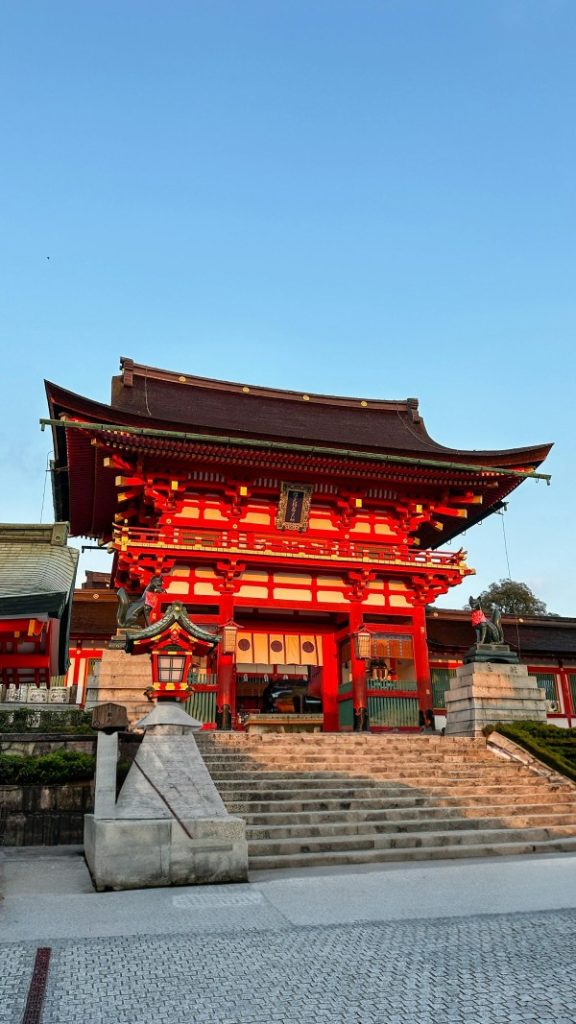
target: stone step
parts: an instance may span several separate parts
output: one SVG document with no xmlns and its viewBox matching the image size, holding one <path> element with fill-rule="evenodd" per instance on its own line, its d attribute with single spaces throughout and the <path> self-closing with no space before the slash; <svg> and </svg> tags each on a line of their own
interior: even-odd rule
<svg viewBox="0 0 576 1024">
<path fill-rule="evenodd" d="M 478 829 L 463 829 L 451 832 L 443 830 L 423 832 L 408 832 L 389 834 L 374 834 L 335 835 L 318 838 L 253 839 L 249 840 L 249 857 L 274 856 L 282 857 L 307 853 L 327 853 L 363 850 L 405 850 L 424 846 L 448 848 L 469 845 L 478 845 Z M 555 828 L 520 828 L 516 829 L 488 828 L 482 830 L 482 843 L 489 845 L 511 842 L 531 844 L 566 838 L 576 840 L 574 828 L 569 826 L 559 826 Z"/>
<path fill-rule="evenodd" d="M 433 805 L 427 803 L 420 806 L 370 809 L 358 808 L 345 810 L 277 812 L 265 812 L 247 813 L 243 815 L 247 825 L 265 827 L 276 826 L 297 827 L 301 826 L 345 823 L 390 823 L 403 827 L 405 822 L 440 820 L 449 820 L 465 818 L 481 818 L 477 807 Z M 576 821 L 576 803 L 556 804 L 552 813 L 548 804 L 525 804 L 521 805 L 505 804 L 498 808 L 500 819 L 523 815 L 536 819 L 535 824 L 546 824 L 542 819 L 553 816 L 558 819 L 559 823 L 569 824 L 572 820 Z M 490 808 L 485 811 L 489 817 Z"/>
<path fill-rule="evenodd" d="M 251 825 L 247 827 L 246 836 L 248 840 L 307 839 L 325 837 L 357 835 L 419 833 L 468 830 L 527 829 L 552 828 L 555 832 L 560 827 L 565 827 L 571 835 L 576 835 L 576 813 L 569 815 L 555 815 L 551 814 L 529 815 L 519 812 L 515 815 L 482 818 L 464 817 L 436 818 L 430 819 L 424 818 L 408 819 L 402 822 L 394 821 L 360 821 L 311 823 L 298 825 L 291 824 L 275 825 Z"/>
<path fill-rule="evenodd" d="M 216 767 L 208 765 L 212 778 L 224 782 L 232 782 L 236 784 L 247 779 L 253 779 L 259 782 L 273 782 L 285 779 L 338 779 L 347 778 L 356 780 L 363 778 L 373 780 L 395 778 L 429 778 L 430 772 L 421 765 L 405 768 L 400 768 L 362 765 L 346 771 L 339 771 L 332 767 L 322 771 L 317 769 L 305 771 L 296 768 L 271 771 L 264 765 L 257 770 L 246 767 Z M 482 778 L 501 778 L 505 775 L 527 777 L 524 765 L 511 763 L 503 768 L 490 764 L 482 767 Z M 437 770 L 438 777 L 454 779 L 478 778 L 479 772 L 478 766 L 445 767 L 442 772 Z"/>
<path fill-rule="evenodd" d="M 576 838 L 564 837 L 546 841 L 528 842 L 516 838 L 500 843 L 483 842 L 481 833 L 476 844 L 457 846 L 422 846 L 409 849 L 332 850 L 319 853 L 302 853 L 283 856 L 273 855 L 253 854 L 249 856 L 249 867 L 251 871 L 302 868 L 318 866 L 334 866 L 352 864 L 361 864 L 469 858 L 482 858 L 494 856 L 513 856 L 534 854 L 571 853 L 576 852 Z"/>
<path fill-rule="evenodd" d="M 461 795 L 475 795 L 496 796 L 500 793 L 512 792 L 520 794 L 522 792 L 535 792 L 540 790 L 549 793 L 551 788 L 546 777 L 536 776 L 526 779 L 521 776 L 510 781 L 492 782 L 483 783 L 481 775 L 476 785 L 470 785 L 469 779 L 459 782 L 455 781 L 443 783 L 442 780 L 435 780 L 438 784 L 426 786 L 427 791 L 431 793 L 449 793 Z"/>
<path fill-rule="evenodd" d="M 446 771 L 470 771 L 491 769 L 498 770 L 520 771 L 524 768 L 518 761 L 496 761 L 495 757 L 490 755 L 483 759 L 478 758 L 467 760 L 459 758 L 437 759 L 404 759 L 400 761 L 369 758 L 328 759 L 296 758 L 292 760 L 282 759 L 251 760 L 243 757 L 235 759 L 202 757 L 211 771 L 223 773 L 249 771 L 257 773 L 282 771 L 289 772 L 360 771 L 422 771 L 423 767 Z"/>
<path fill-rule="evenodd" d="M 228 799 L 224 801 L 227 809 L 230 813 L 240 815 L 259 813 L 277 813 L 299 812 L 366 809 L 377 810 L 382 808 L 383 804 L 382 799 L 377 797 L 367 798 L 358 798 L 347 795 L 342 798 L 317 799 L 311 800 L 307 799 L 263 800 L 242 800 Z M 413 804 L 417 803 L 419 799 L 421 805 L 425 805 L 428 801 L 427 797 L 413 798 Z M 389 802 L 389 806 L 395 806 L 395 800 Z"/>
<path fill-rule="evenodd" d="M 512 780 L 518 777 L 537 777 L 536 773 L 529 772 L 519 764 L 502 768 L 490 763 L 486 765 L 462 766 L 417 765 L 401 768 L 383 765 L 361 765 L 341 766 L 335 765 L 295 766 L 259 766 L 255 768 L 245 765 L 223 767 L 207 765 L 212 777 L 220 780 L 248 778 L 263 780 L 310 778 L 323 779 L 359 778 L 388 780 L 398 778 L 438 777 L 447 778 L 472 778 L 496 776 Z"/>
<path fill-rule="evenodd" d="M 442 744 L 437 747 L 427 747 L 418 745 L 400 746 L 379 745 L 359 746 L 352 744 L 345 747 L 339 745 L 335 746 L 321 745 L 317 747 L 304 747 L 300 748 L 292 746 L 227 748 L 215 745 L 211 746 L 199 744 L 203 756 L 218 757 L 243 757 L 266 760 L 277 758 L 286 758 L 294 760 L 323 759 L 360 757 L 394 760 L 426 758 L 459 758 L 472 757 L 481 759 L 485 756 L 493 756 L 485 741 L 482 746 L 466 746 L 460 749 Z"/>
<path fill-rule="evenodd" d="M 289 747 L 296 749 L 321 749 L 325 747 L 339 747 L 347 749 L 354 747 L 391 747 L 406 749 L 411 746 L 423 749 L 485 747 L 487 742 L 486 737 L 444 736 L 440 733 L 422 733 L 415 731 L 402 733 L 391 731 L 358 734 L 352 733 L 319 733 L 252 735 L 242 733 L 228 734 L 203 731 L 194 735 L 199 746 L 232 750 L 253 748 L 264 749 L 268 748 Z"/>
<path fill-rule="evenodd" d="M 281 764 L 252 766 L 244 764 L 226 766 L 206 765 L 212 775 L 224 779 L 248 775 L 254 779 L 279 778 L 283 776 L 287 778 L 310 777 L 323 778 L 352 778 L 389 779 L 404 777 L 409 778 L 423 776 L 429 779 L 437 776 L 449 778 L 465 777 L 475 778 L 493 775 L 512 780 L 516 777 L 539 778 L 547 779 L 550 773 L 544 770 L 540 773 L 530 770 L 519 762 L 505 762 L 502 767 L 492 761 L 483 764 L 456 764 L 442 765 L 422 763 L 403 767 L 398 765 L 353 763 L 349 765 L 327 764 L 304 765 L 300 764 L 288 765 Z"/>
<path fill-rule="evenodd" d="M 436 759 L 461 759 L 467 757 L 481 759 L 486 756 L 493 757 L 492 751 L 485 743 L 481 746 L 473 745 L 459 749 L 443 743 L 436 747 L 427 747 L 414 744 L 395 747 L 389 745 L 349 746 L 330 746 L 298 747 L 293 746 L 277 747 L 261 747 L 227 748 L 215 745 L 198 744 L 204 756 L 215 758 L 245 758 L 267 760 L 277 758 L 284 758 L 304 760 L 359 757 L 368 758 L 411 759 L 425 758 Z"/>
<path fill-rule="evenodd" d="M 485 739 L 431 737 L 417 734 L 392 736 L 315 734 L 246 736 L 220 734 L 203 737 L 199 745 L 228 810 L 246 820 L 251 869 L 328 864 L 411 860 L 576 849 L 576 787 L 557 776 L 535 773 L 519 762 L 500 759 L 487 747 Z"/>
<path fill-rule="evenodd" d="M 297 786 L 291 781 L 281 781 L 272 785 L 264 783 L 260 785 L 254 781 L 237 786 L 230 786 L 221 784 L 217 787 L 223 801 L 284 800 L 308 798 L 323 799 L 335 799 L 356 798 L 365 793 L 371 796 L 384 799 L 414 791 L 422 795 L 465 797 L 477 797 L 481 796 L 492 798 L 501 795 L 515 796 L 520 799 L 523 794 L 533 792 L 537 790 L 548 791 L 548 787 L 538 779 L 537 785 L 532 786 L 524 780 L 508 784 L 495 782 L 472 784 L 453 781 L 437 782 L 433 785 L 409 786 L 400 782 L 380 783 L 373 780 L 333 780 L 326 782 L 322 780 L 309 780 Z"/>
<path fill-rule="evenodd" d="M 466 799 L 451 797 L 428 795 L 393 796 L 385 801 L 381 796 L 359 797 L 351 796 L 309 799 L 305 798 L 294 798 L 262 800 L 250 800 L 228 799 L 224 801 L 229 812 L 240 815 L 260 813 L 275 813 L 351 810 L 378 810 L 417 806 L 425 807 L 431 805 L 461 807 L 465 805 L 472 807 L 476 806 L 496 808 L 501 804 L 525 805 L 526 801 L 523 796 L 516 797 L 507 791 L 498 799 L 493 799 L 487 804 L 484 797 L 467 795 Z"/>
<path fill-rule="evenodd" d="M 443 767 L 481 767 L 487 765 L 514 765 L 519 763 L 498 758 L 488 750 L 483 755 L 477 752 L 473 755 L 460 757 L 451 755 L 424 757 L 418 756 L 388 757 L 370 754 L 361 756 L 353 753 L 331 757 L 306 756 L 298 757 L 273 757 L 237 755 L 223 755 L 201 754 L 207 764 L 216 769 L 220 767 L 241 767 L 274 770 L 285 767 L 289 770 L 295 768 L 308 770 L 356 767 L 361 764 L 372 767 L 399 768 L 412 768 L 424 765 Z"/>
<path fill-rule="evenodd" d="M 338 757 L 344 758 L 361 755 L 366 757 L 401 758 L 436 757 L 440 758 L 479 757 L 490 753 L 485 743 L 481 746 L 466 746 L 460 749 L 456 748 L 451 744 L 447 746 L 443 743 L 435 747 L 427 747 L 414 744 L 399 746 L 372 744 L 368 746 L 359 746 L 352 744 L 346 746 L 336 745 L 320 745 L 313 747 L 278 746 L 272 747 L 225 747 L 216 745 L 198 744 L 204 755 L 216 757 L 245 757 L 265 759 L 279 757 L 297 759 L 329 758 Z"/>
<path fill-rule="evenodd" d="M 474 806 L 498 807 L 506 803 L 521 804 L 527 805 L 535 800 L 541 801 L 546 798 L 547 807 L 555 807 L 559 804 L 569 803 L 570 807 L 576 805 L 572 795 L 563 790 L 549 792 L 545 790 L 537 791 L 517 792 L 506 786 L 503 792 L 490 795 L 490 799 L 486 800 L 486 795 L 477 789 L 467 793 L 457 795 L 440 791 L 432 794 L 440 805 L 463 806 L 464 803 Z"/>
<path fill-rule="evenodd" d="M 220 793 L 227 791 L 236 792 L 246 790 L 255 793 L 262 793 L 267 792 L 273 795 L 288 790 L 294 790 L 299 793 L 303 787 L 312 790 L 337 790 L 343 786 L 353 785 L 357 790 L 367 790 L 378 787 L 382 784 L 377 778 L 367 778 L 339 773 L 328 774 L 324 772 L 276 773 L 271 779 L 267 776 L 255 775 L 250 772 L 245 772 L 242 776 L 228 775 L 211 775 Z"/>
<path fill-rule="evenodd" d="M 358 748 L 327 750 L 318 751 L 314 750 L 250 750 L 229 752 L 220 750 L 202 750 L 202 755 L 210 760 L 231 761 L 244 759 L 249 763 L 271 764 L 276 763 L 296 763 L 303 764 L 326 763 L 356 763 L 360 761 L 396 764 L 426 762 L 450 762 L 463 763 L 468 760 L 478 763 L 495 760 L 496 755 L 488 747 L 468 749 L 464 751 L 435 751 L 408 749 L 404 750 L 391 750 L 375 748 Z"/>
<path fill-rule="evenodd" d="M 304 773 L 300 772 L 254 773 L 210 773 L 218 787 L 232 789 L 243 788 L 295 788 L 293 789 L 347 786 L 371 786 L 386 789 L 395 786 L 405 788 L 429 789 L 432 781 L 437 785 L 446 787 L 471 786 L 481 782 L 487 786 L 512 786 L 518 788 L 546 788 L 549 784 L 548 776 L 527 772 L 502 773 L 491 769 L 481 773 L 435 772 L 431 773 L 423 771 L 407 774 L 400 772 L 381 773 L 343 772 L 318 772 Z"/>
</svg>

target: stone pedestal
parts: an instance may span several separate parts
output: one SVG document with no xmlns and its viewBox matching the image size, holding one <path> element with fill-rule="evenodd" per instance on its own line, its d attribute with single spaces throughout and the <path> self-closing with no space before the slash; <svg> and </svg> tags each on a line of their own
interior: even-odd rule
<svg viewBox="0 0 576 1024">
<path fill-rule="evenodd" d="M 117 800 L 105 789 L 114 785 L 115 775 L 110 769 L 112 744 L 107 736 L 98 751 L 105 760 L 97 777 L 99 783 L 94 814 L 85 816 L 84 842 L 86 859 L 97 889 L 126 889 L 174 885 L 191 885 L 246 881 L 248 872 L 248 854 L 244 820 L 228 814 L 197 747 L 193 732 L 202 727 L 176 704 L 167 702 L 156 706 L 139 724 L 146 733 Z"/>
<path fill-rule="evenodd" d="M 300 732 L 311 732 L 318 733 L 322 731 L 323 723 L 323 714 L 290 714 L 276 713 L 270 714 L 262 713 L 251 715 L 247 718 L 245 725 L 246 731 L 250 734 Z"/>
<path fill-rule="evenodd" d="M 547 722 L 545 691 L 537 687 L 537 680 L 529 675 L 526 665 L 483 662 L 475 661 L 459 667 L 445 698 L 447 718 L 446 735 L 455 736 L 479 736 L 486 724 L 526 720 Z"/>
<path fill-rule="evenodd" d="M 130 727 L 150 710 L 151 706 L 145 697 L 144 692 L 152 683 L 150 656 L 146 655 L 135 657 L 120 649 L 104 649 L 98 679 L 97 704 L 108 702 L 120 704 L 126 707 Z"/>
</svg>

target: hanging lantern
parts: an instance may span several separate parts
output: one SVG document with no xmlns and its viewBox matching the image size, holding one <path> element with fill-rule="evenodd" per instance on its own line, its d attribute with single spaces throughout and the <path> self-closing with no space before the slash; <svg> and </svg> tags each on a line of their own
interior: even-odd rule
<svg viewBox="0 0 576 1024">
<path fill-rule="evenodd" d="M 355 646 L 355 651 L 357 659 L 368 660 L 371 658 L 371 632 L 363 625 L 353 634 Z"/>
<path fill-rule="evenodd" d="M 236 641 L 238 629 L 237 625 L 233 620 L 229 620 L 222 628 L 221 635 L 221 645 L 220 649 L 222 654 L 234 654 L 236 649 Z"/>
</svg>

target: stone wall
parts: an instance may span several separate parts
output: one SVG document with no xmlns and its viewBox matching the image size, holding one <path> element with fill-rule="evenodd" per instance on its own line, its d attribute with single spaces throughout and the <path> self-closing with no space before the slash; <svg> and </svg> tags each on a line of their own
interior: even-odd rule
<svg viewBox="0 0 576 1024">
<path fill-rule="evenodd" d="M 0 846 L 52 845 L 83 844 L 84 814 L 93 812 L 94 804 L 94 781 L 80 781 L 66 784 L 38 785 L 0 785 Z M 45 755 L 57 750 L 72 750 L 95 756 L 97 736 L 4 733 L 0 735 L 0 753 L 25 757 Z M 133 762 L 143 736 L 125 733 L 119 737 L 119 760 Z"/>
<path fill-rule="evenodd" d="M 96 752 L 97 736 L 93 734 L 83 735 L 32 733 L 0 733 L 0 754 L 8 754 L 22 756 L 41 756 L 57 750 L 74 750 L 94 756 Z M 119 740 L 119 755 L 121 760 L 132 761 L 142 739 L 142 734 L 130 733 L 121 733 Z"/>
<path fill-rule="evenodd" d="M 7 732 L 0 734 L 0 754 L 5 754 L 23 756 L 40 756 L 51 753 L 57 750 L 71 750 L 92 755 L 96 754 L 96 736 L 92 734 L 84 735 L 77 735 L 49 733 L 11 733 Z"/>
<path fill-rule="evenodd" d="M 83 781 L 66 784 L 52 785 L 0 785 L 0 845 L 8 846 L 81 844 L 83 840 L 84 815 L 93 811 L 93 782 Z"/>
</svg>

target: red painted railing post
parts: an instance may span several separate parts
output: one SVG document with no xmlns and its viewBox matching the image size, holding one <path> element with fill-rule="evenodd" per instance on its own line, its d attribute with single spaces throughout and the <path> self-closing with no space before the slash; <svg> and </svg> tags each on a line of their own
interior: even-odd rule
<svg viewBox="0 0 576 1024">
<path fill-rule="evenodd" d="M 420 709 L 424 711 L 433 708 L 433 702 L 426 630 L 425 608 L 421 606 L 416 606 L 413 613 L 414 661 Z"/>
<path fill-rule="evenodd" d="M 355 636 L 362 624 L 362 607 L 360 601 L 351 601 L 349 617 L 350 639 L 350 657 L 351 663 L 353 708 L 354 722 L 353 727 L 354 731 L 367 731 L 369 727 L 366 670 L 366 660 L 357 657 Z"/>
<path fill-rule="evenodd" d="M 225 653 L 219 649 L 218 653 L 217 676 L 216 713 L 216 724 L 218 729 L 229 731 L 232 727 L 232 719 L 236 712 L 236 680 L 235 657 L 234 653 Z M 233 619 L 233 599 L 231 594 L 222 594 L 221 599 L 219 617 L 219 626 L 222 627 Z"/>
</svg>

